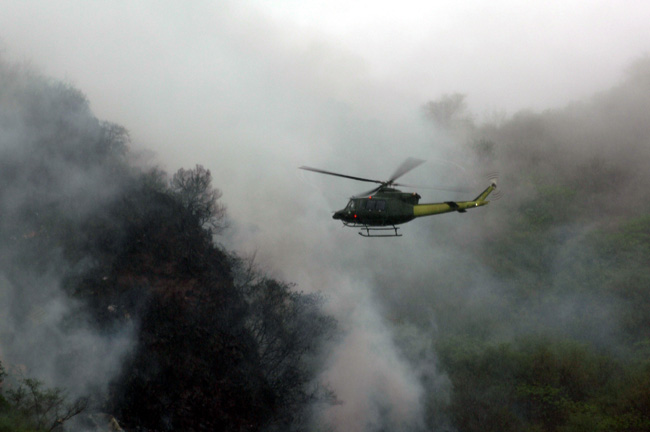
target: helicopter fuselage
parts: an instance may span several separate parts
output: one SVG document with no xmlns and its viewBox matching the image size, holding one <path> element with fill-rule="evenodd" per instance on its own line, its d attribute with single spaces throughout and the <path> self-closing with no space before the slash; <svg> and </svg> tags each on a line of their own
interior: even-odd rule
<svg viewBox="0 0 650 432">
<path fill-rule="evenodd" d="M 334 213 L 333 218 L 348 224 L 355 224 L 371 226 L 384 226 L 401 224 L 413 220 L 416 216 L 414 212 L 414 205 L 417 205 L 421 196 L 416 193 L 405 193 L 395 189 L 389 188 L 385 188 L 375 194 L 365 197 L 357 197 L 351 198 L 346 207 Z"/>
<path fill-rule="evenodd" d="M 334 213 L 333 218 L 341 221 L 346 225 L 351 226 L 374 227 L 396 226 L 410 221 L 418 217 L 454 212 L 464 213 L 468 209 L 474 208 L 488 204 L 487 197 L 496 187 L 496 183 L 493 183 L 472 201 L 448 201 L 444 202 L 419 204 L 420 195 L 416 193 L 405 193 L 395 189 L 384 187 L 375 194 L 367 197 L 357 197 L 351 198 L 346 207 Z"/>
</svg>

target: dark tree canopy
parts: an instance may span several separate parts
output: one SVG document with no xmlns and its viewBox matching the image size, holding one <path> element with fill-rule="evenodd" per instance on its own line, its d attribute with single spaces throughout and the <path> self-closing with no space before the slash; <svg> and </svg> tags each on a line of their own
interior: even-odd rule
<svg viewBox="0 0 650 432">
<path fill-rule="evenodd" d="M 213 188 L 211 184 L 212 180 L 210 171 L 205 169 L 202 165 L 196 165 L 195 169 L 191 170 L 179 169 L 173 176 L 170 183 L 172 192 L 176 195 L 177 198 L 190 213 L 197 218 L 200 225 L 218 231 L 223 228 L 223 221 L 225 213 L 225 207 L 218 201 L 222 194 L 218 189 Z"/>
<path fill-rule="evenodd" d="M 83 335 L 94 334 L 99 341 L 111 340 L 131 328 L 136 340 L 107 389 L 95 395 L 91 408 L 112 413 L 127 430 L 150 431 L 249 431 L 275 427 L 286 430 L 304 419 L 317 388 L 318 358 L 335 325 L 323 311 L 318 296 L 295 292 L 291 285 L 256 274 L 255 286 L 236 284 L 241 260 L 215 243 L 214 234 L 223 228 L 225 208 L 220 201 L 221 192 L 213 186 L 211 172 L 200 165 L 169 176 L 159 168 L 141 169 L 130 162 L 128 132 L 122 127 L 95 119 L 83 94 L 73 88 L 50 81 L 24 69 L 0 62 L 0 267 L 0 282 L 13 288 L 11 311 L 15 326 L 30 329 L 35 297 L 46 306 L 50 296 L 68 307 L 57 331 L 62 334 L 83 326 Z M 74 347 L 57 358 L 69 381 L 74 380 Z M 36 381 L 27 381 L 26 390 L 40 391 Z M 23 349 L 19 336 L 13 338 L 11 347 Z M 15 400 L 24 401 L 23 394 L 14 392 Z M 59 393 L 48 393 L 56 403 Z"/>
</svg>

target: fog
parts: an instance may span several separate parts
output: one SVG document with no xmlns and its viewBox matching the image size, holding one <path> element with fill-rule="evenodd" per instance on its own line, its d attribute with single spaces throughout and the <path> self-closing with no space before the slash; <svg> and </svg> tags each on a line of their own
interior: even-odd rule
<svg viewBox="0 0 650 432">
<path fill-rule="evenodd" d="M 120 180 L 112 177 L 116 172 L 110 164 L 100 163 L 101 155 L 93 146 L 100 147 L 102 136 L 99 123 L 90 114 L 83 102 L 83 96 L 60 85 L 48 87 L 46 82 L 28 68 L 3 63 L 0 67 L 0 86 L 2 90 L 0 105 L 0 155 L 2 170 L 0 177 L 0 235 L 2 239 L 0 271 L 0 358 L 6 368 L 20 378 L 31 377 L 44 381 L 49 385 L 63 388 L 71 398 L 97 396 L 105 392 L 110 379 L 121 370 L 121 362 L 132 346 L 132 329 L 129 324 L 103 334 L 90 326 L 81 304 L 72 300 L 64 290 L 65 276 L 89 265 L 85 259 L 70 260 L 52 238 L 56 236 L 52 221 L 59 216 L 63 224 L 77 225 L 119 192 Z M 68 130 L 82 131 L 77 135 L 66 136 Z M 85 147 L 84 153 L 76 154 L 81 142 Z"/>
<path fill-rule="evenodd" d="M 171 2 L 102 2 L 52 1 L 6 1 L 0 19 L 0 39 L 4 52 L 11 60 L 27 62 L 51 77 L 69 82 L 87 95 L 95 116 L 127 127 L 141 157 L 171 172 L 200 163 L 210 170 L 227 206 L 229 227 L 217 240 L 245 255 L 255 253 L 257 264 L 270 274 L 296 283 L 299 290 L 322 292 L 328 300 L 328 309 L 342 325 L 345 336 L 330 354 L 323 376 L 341 402 L 321 414 L 337 430 L 400 430 L 424 428 L 424 377 L 436 388 L 439 399 L 449 398 L 450 384 L 427 343 L 448 325 L 433 313 L 435 301 L 458 309 L 457 321 L 468 315 L 510 307 L 499 300 L 504 286 L 470 251 L 490 240 L 490 232 L 508 229 L 499 222 L 531 192 L 531 181 L 521 181 L 519 152 L 540 151 L 540 177 L 552 177 L 554 169 L 571 170 L 598 152 L 621 166 L 641 160 L 634 152 L 618 152 L 602 134 L 621 136 L 629 131 L 612 129 L 613 123 L 587 123 L 573 117 L 569 104 L 587 100 L 624 80 L 626 68 L 650 48 L 650 7 L 638 2 L 526 2 L 400 2 L 399 8 L 390 2 L 197 2 L 182 5 Z M 406 183 L 468 189 L 467 194 L 422 190 L 423 202 L 474 198 L 487 184 L 487 174 L 498 170 L 503 199 L 463 215 L 450 214 L 404 224 L 402 238 L 364 239 L 331 219 L 331 212 L 344 206 L 349 196 L 368 189 L 367 184 L 297 170 L 298 166 L 307 165 L 357 176 L 384 179 L 408 156 L 429 161 L 403 178 Z M 467 95 L 467 117 L 476 128 L 486 122 L 502 124 L 516 116 L 556 109 L 567 129 L 556 134 L 565 140 L 574 124 L 600 126 L 596 132 L 575 131 L 575 142 L 596 141 L 593 147 L 576 146 L 569 156 L 550 160 L 553 151 L 542 146 L 516 147 L 521 137 L 530 138 L 525 122 L 518 123 L 526 132 L 503 130 L 484 135 L 499 143 L 497 159 L 483 161 L 465 145 L 472 128 L 442 128 L 426 116 L 425 103 L 456 91 Z M 563 303 L 568 317 L 583 299 Z M 632 181 L 625 183 L 623 196 L 636 197 Z M 418 327 L 395 325 L 409 315 Z M 504 323 L 502 338 L 512 336 L 512 323 Z M 463 292 L 446 292 L 444 287 L 463 287 Z M 445 418 L 436 423 L 446 429 Z"/>
</svg>

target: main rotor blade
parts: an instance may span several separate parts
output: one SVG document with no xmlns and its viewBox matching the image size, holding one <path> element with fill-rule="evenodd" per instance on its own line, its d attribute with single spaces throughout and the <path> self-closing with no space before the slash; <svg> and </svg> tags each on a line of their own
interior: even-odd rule
<svg viewBox="0 0 650 432">
<path fill-rule="evenodd" d="M 351 198 L 356 198 L 367 197 L 372 195 L 376 192 L 380 190 L 384 185 L 383 184 L 369 191 L 367 191 L 363 193 L 355 195 Z"/>
<path fill-rule="evenodd" d="M 397 179 L 418 166 L 425 162 L 424 160 L 412 158 L 407 158 L 396 170 L 387 182 L 388 184 L 393 183 Z"/>
<path fill-rule="evenodd" d="M 452 188 L 436 187 L 420 185 L 412 185 L 400 183 L 393 183 L 393 186 L 399 187 L 403 187 L 419 189 L 437 190 L 441 191 L 454 192 L 459 192 L 463 193 L 473 191 L 469 188 Z"/>
<path fill-rule="evenodd" d="M 301 169 L 319 173 L 351 179 L 360 181 L 377 183 L 382 184 L 384 183 L 382 181 L 364 178 L 346 175 L 323 170 L 309 167 L 305 166 L 302 166 L 298 168 Z"/>
</svg>

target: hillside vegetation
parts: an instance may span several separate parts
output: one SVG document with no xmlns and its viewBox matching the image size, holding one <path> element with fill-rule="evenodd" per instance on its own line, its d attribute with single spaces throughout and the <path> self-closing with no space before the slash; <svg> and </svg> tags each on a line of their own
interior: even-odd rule
<svg viewBox="0 0 650 432">
<path fill-rule="evenodd" d="M 428 298 L 438 325 L 434 338 L 440 370 L 452 381 L 448 400 L 431 407 L 449 417 L 454 429 L 466 431 L 650 431 L 650 193 L 650 62 L 646 57 L 632 66 L 621 84 L 587 101 L 540 113 L 522 112 L 498 122 L 476 123 L 464 109 L 463 95 L 447 96 L 426 106 L 430 119 L 464 145 L 462 152 L 484 170 L 499 172 L 501 199 L 492 203 L 482 218 L 474 226 L 462 225 L 446 237 L 447 252 L 459 258 L 475 276 L 452 277 L 449 270 L 432 265 L 430 280 L 444 280 L 419 294 Z M 472 247 L 457 248 L 454 243 L 464 235 L 473 236 Z"/>
<path fill-rule="evenodd" d="M 60 407 L 65 407 L 64 395 L 87 398 L 88 408 L 113 414 L 127 430 L 291 430 L 307 423 L 313 401 L 328 402 L 333 396 L 316 381 L 322 345 L 333 335 L 337 323 L 323 312 L 319 295 L 299 293 L 291 285 L 256 272 L 253 263 L 220 248 L 214 239 L 222 224 L 224 213 L 219 191 L 211 185 L 211 172 L 198 165 L 170 176 L 160 170 L 138 168 L 131 160 L 128 134 L 122 127 L 95 119 L 83 94 L 69 86 L 46 79 L 23 67 L 0 62 L 0 280 L 4 305 L 1 320 L 0 359 L 10 376 L 35 376 L 59 387 Z M 25 413 L 13 396 L 18 388 L 5 379 L 0 407 L 7 419 L 24 418 L 25 430 L 49 430 L 61 427 L 41 405 Z"/>
<path fill-rule="evenodd" d="M 217 244 L 226 211 L 209 170 L 200 165 L 171 174 L 136 164 L 125 128 L 96 119 L 81 91 L 43 77 L 24 67 L 0 61 L 0 400 L 0 430 L 61 430 L 82 410 L 112 414 L 127 431 L 286 431 L 311 429 L 315 403 L 336 403 L 336 396 L 317 380 L 323 369 L 324 351 L 337 332 L 336 321 L 324 312 L 322 298 L 259 272 L 251 260 L 239 257 Z M 650 431 L 650 159 L 650 61 L 643 59 L 631 67 L 623 83 L 587 101 L 540 113 L 522 112 L 498 122 L 477 123 L 464 109 L 463 95 L 446 96 L 425 106 L 430 119 L 459 145 L 459 152 L 477 168 L 499 172 L 500 201 L 446 225 L 443 217 L 422 232 L 441 253 L 419 267 L 417 259 L 402 265 L 375 265 L 377 290 L 395 331 L 395 342 L 419 375 L 426 415 L 416 426 L 423 430 L 474 431 Z"/>
</svg>

